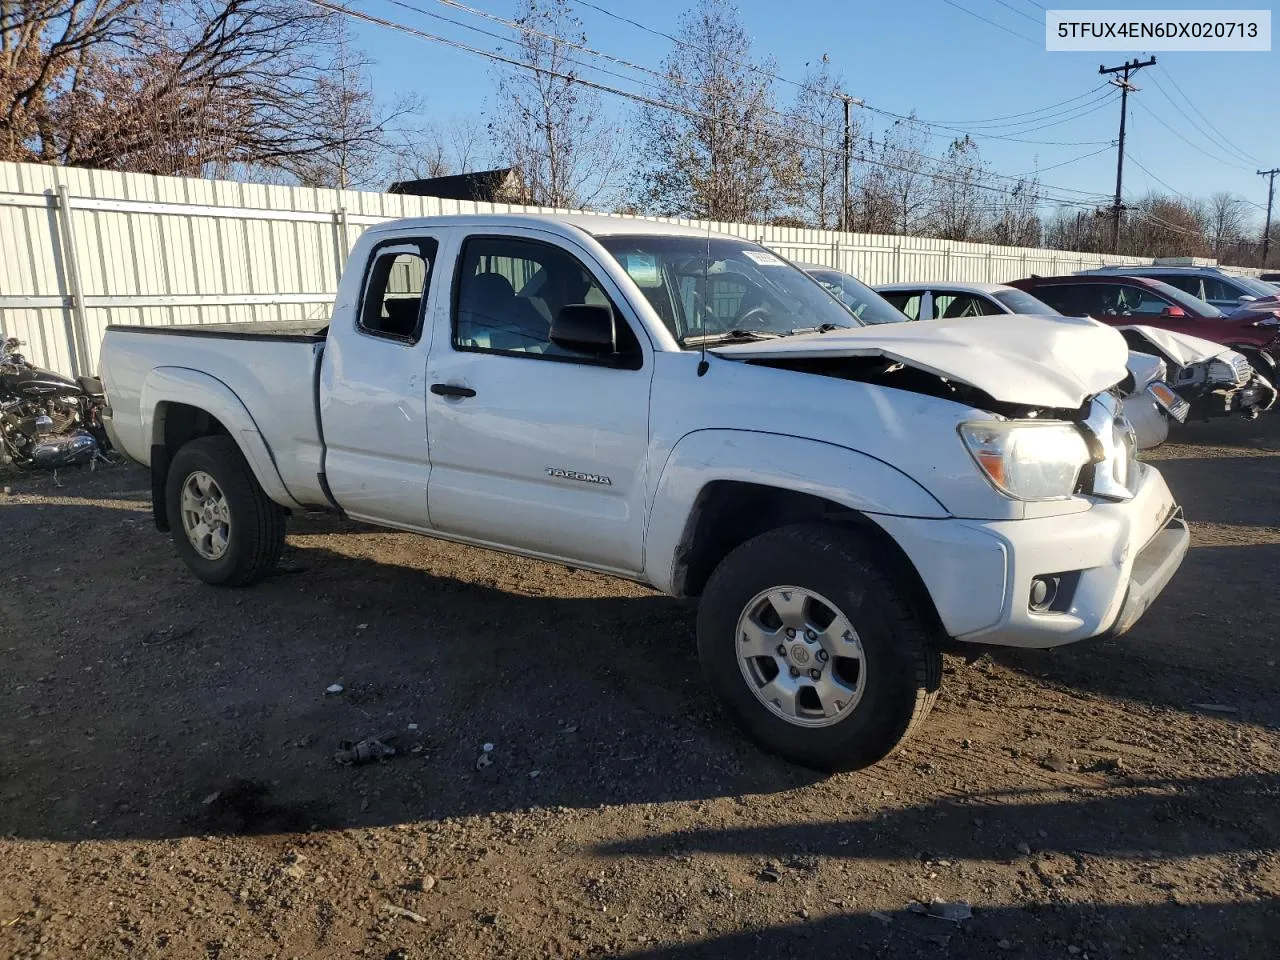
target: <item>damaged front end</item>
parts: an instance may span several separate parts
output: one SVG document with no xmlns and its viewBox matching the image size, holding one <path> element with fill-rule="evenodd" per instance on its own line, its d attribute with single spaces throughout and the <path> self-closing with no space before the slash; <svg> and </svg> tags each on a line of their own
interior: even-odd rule
<svg viewBox="0 0 1280 960">
<path fill-rule="evenodd" d="M 984 460 L 984 455 L 974 438 L 961 434 L 976 462 L 996 488 L 1021 500 L 1054 499 L 1064 495 L 1086 495 L 1120 502 L 1131 498 L 1137 475 L 1137 452 L 1141 448 L 1140 435 L 1128 419 L 1128 407 L 1122 391 L 1125 381 L 1086 399 L 1079 406 L 1070 408 L 1026 405 L 999 400 L 979 388 L 884 357 L 858 356 L 810 357 L 751 359 L 750 364 L 849 380 L 945 399 L 996 415 L 1009 425 L 1073 425 L 1087 451 L 1078 461 L 1081 465 L 1073 483 L 1052 497 L 1024 496 L 1005 489 L 1001 478 Z"/>
<path fill-rule="evenodd" d="M 1189 406 L 1189 416 L 1201 420 L 1236 415 L 1252 419 L 1273 407 L 1277 399 L 1277 391 L 1267 379 L 1257 374 L 1249 360 L 1241 353 L 1203 339 L 1140 326 L 1119 328 L 1132 350 L 1159 357 L 1167 367 L 1165 379 L 1170 389 Z"/>
</svg>

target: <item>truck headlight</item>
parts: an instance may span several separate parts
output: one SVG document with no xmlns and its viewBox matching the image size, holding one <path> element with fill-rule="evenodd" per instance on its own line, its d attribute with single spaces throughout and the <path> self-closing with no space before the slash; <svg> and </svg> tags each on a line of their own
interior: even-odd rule
<svg viewBox="0 0 1280 960">
<path fill-rule="evenodd" d="M 998 491 L 1014 499 L 1032 501 L 1059 499 L 1071 496 L 1076 487 L 1080 472 L 1091 460 L 1091 453 L 1083 436 L 1072 424 L 1061 422 L 1003 421 L 982 421 L 962 423 L 959 429 L 963 442 L 986 477 Z"/>
</svg>

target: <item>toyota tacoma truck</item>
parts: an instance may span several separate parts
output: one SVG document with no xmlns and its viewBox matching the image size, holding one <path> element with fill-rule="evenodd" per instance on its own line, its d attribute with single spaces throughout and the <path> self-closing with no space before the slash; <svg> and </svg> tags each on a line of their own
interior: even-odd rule
<svg viewBox="0 0 1280 960">
<path fill-rule="evenodd" d="M 493 215 L 396 221 L 370 228 L 355 245 L 327 324 L 108 327 L 100 356 L 109 430 L 116 447 L 150 468 L 155 520 L 195 576 L 215 586 L 245 586 L 269 574 L 281 555 L 289 513 L 327 508 L 358 520 L 629 577 L 676 597 L 699 597 L 696 642 L 707 684 L 751 738 L 787 759 L 824 769 L 856 769 L 879 761 L 922 724 L 940 688 L 942 648 L 950 643 L 1047 648 L 1129 629 L 1169 581 L 1188 550 L 1189 532 L 1160 472 L 1136 458 L 1132 431 L 1119 411 L 1117 387 L 1126 376 L 1127 346 L 1118 332 L 1087 318 L 986 317 L 867 326 L 804 272 L 756 243 L 679 226 L 594 216 Z"/>
</svg>

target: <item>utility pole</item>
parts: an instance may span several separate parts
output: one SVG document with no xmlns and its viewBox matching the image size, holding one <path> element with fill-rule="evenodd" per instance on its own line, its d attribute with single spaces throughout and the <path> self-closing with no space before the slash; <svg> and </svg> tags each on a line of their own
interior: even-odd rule
<svg viewBox="0 0 1280 960">
<path fill-rule="evenodd" d="M 1269 252 L 1272 212 L 1274 193 L 1275 177 L 1280 172 L 1280 168 L 1274 168 L 1267 171 L 1257 171 L 1258 175 L 1269 177 L 1269 189 L 1262 249 L 1262 267 L 1266 266 Z"/>
<path fill-rule="evenodd" d="M 1099 66 L 1099 75 L 1123 73 L 1123 78 L 1113 78 L 1110 82 L 1121 89 L 1121 110 L 1119 131 L 1116 188 L 1112 211 L 1112 223 L 1111 250 L 1113 254 L 1118 252 L 1120 224 L 1122 212 L 1124 208 L 1122 201 L 1122 184 L 1127 106 L 1127 97 L 1130 91 L 1137 92 L 1139 88 L 1132 85 L 1129 81 L 1131 75 L 1141 69 L 1156 64 L 1156 59 L 1153 55 L 1148 61 L 1126 61 L 1123 65 L 1109 68 L 1104 66 Z"/>
<path fill-rule="evenodd" d="M 841 232 L 847 232 L 848 226 L 848 212 L 850 197 L 850 173 L 852 144 L 850 111 L 851 107 L 851 100 L 847 95 L 842 97 L 843 103 L 843 176 L 842 203 L 839 221 Z"/>
</svg>

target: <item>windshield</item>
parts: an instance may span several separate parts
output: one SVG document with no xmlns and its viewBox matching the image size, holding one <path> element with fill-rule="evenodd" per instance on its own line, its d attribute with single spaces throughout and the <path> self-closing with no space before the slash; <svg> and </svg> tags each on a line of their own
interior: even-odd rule
<svg viewBox="0 0 1280 960">
<path fill-rule="evenodd" d="M 1276 296 L 1277 292 L 1275 287 L 1271 284 L 1251 277 L 1243 276 L 1233 276 L 1232 280 L 1239 285 L 1244 287 L 1249 290 L 1252 294 L 1261 298 Z"/>
<path fill-rule="evenodd" d="M 991 294 L 995 299 L 1014 313 L 1030 315 L 1060 315 L 1058 310 L 1028 293 L 1014 288 L 1006 290 L 1001 290 Z"/>
<path fill-rule="evenodd" d="M 807 268 L 807 272 L 825 289 L 842 302 L 853 315 L 864 324 L 875 324 L 904 322 L 907 318 L 882 297 L 851 275 L 833 269 Z"/>
<path fill-rule="evenodd" d="M 1172 300 L 1196 316 L 1215 318 L 1222 318 L 1227 316 L 1212 305 L 1173 286 L 1158 280 L 1153 280 L 1156 292 Z"/>
<path fill-rule="evenodd" d="M 744 339 L 859 326 L 854 316 L 806 274 L 760 246 L 745 241 L 713 237 L 640 235 L 598 237 L 599 241 L 631 277 L 672 334 L 682 345 L 714 339 Z"/>
</svg>

